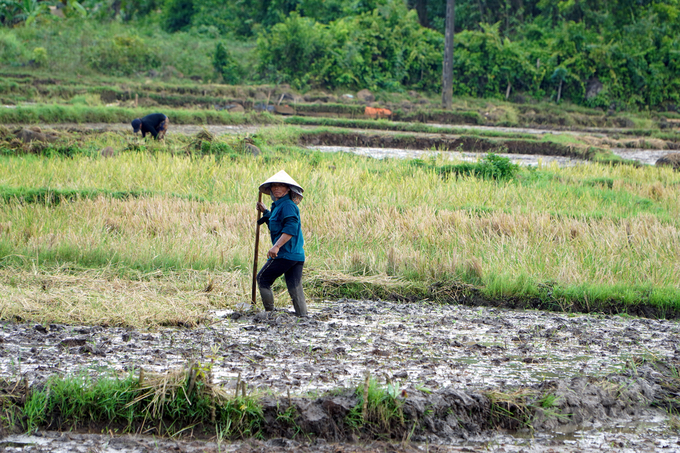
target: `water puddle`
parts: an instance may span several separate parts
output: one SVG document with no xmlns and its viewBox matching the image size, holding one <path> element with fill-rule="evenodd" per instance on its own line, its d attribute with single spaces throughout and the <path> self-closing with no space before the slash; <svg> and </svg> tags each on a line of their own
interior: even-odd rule
<svg viewBox="0 0 680 453">
<path fill-rule="evenodd" d="M 444 156 L 453 161 L 475 162 L 484 157 L 487 153 L 460 152 L 450 151 L 433 151 L 387 148 L 348 147 L 342 146 L 307 146 L 308 149 L 324 152 L 347 152 L 363 156 L 379 159 L 391 158 L 404 159 L 424 159 L 436 156 Z M 525 166 L 548 165 L 555 162 L 558 166 L 572 166 L 584 163 L 588 161 L 562 156 L 534 155 L 515 154 L 497 154 L 508 158 L 513 162 Z"/>
<path fill-rule="evenodd" d="M 436 156 L 444 156 L 453 161 L 475 162 L 484 157 L 487 153 L 460 152 L 450 151 L 413 150 L 407 149 L 334 146 L 307 146 L 308 149 L 324 152 L 347 152 L 363 156 L 379 159 L 393 158 L 400 159 L 424 159 Z M 525 166 L 532 166 L 549 165 L 554 163 L 561 167 L 572 166 L 590 162 L 586 160 L 560 156 L 515 154 L 498 154 L 510 159 L 514 163 Z M 659 158 L 672 151 L 667 150 L 611 148 L 612 153 L 626 159 L 653 166 Z"/>
<path fill-rule="evenodd" d="M 610 150 L 615 154 L 623 158 L 636 161 L 653 166 L 659 158 L 669 153 L 677 151 L 667 150 L 639 149 L 613 148 Z"/>
</svg>

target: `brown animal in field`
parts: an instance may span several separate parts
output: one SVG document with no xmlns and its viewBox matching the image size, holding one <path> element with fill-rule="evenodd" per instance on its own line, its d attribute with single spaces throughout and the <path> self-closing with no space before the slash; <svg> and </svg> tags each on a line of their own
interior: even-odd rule
<svg viewBox="0 0 680 453">
<path fill-rule="evenodd" d="M 390 110 L 382 108 L 378 108 L 368 107 L 369 106 L 365 107 L 365 116 L 372 118 L 388 118 L 392 113 Z"/>
</svg>

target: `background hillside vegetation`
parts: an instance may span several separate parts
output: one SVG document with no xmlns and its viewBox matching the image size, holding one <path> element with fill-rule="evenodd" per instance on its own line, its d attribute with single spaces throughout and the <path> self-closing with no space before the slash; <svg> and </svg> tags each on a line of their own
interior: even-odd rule
<svg viewBox="0 0 680 453">
<path fill-rule="evenodd" d="M 266 0 L 257 1 L 177 0 L 95 0 L 71 1 L 1 0 L 0 5 L 0 59 L 3 71 L 26 67 L 51 72 L 134 77 L 158 74 L 234 84 L 288 83 L 301 90 L 312 88 L 440 91 L 445 0 Z M 672 0 L 565 1 L 561 0 L 457 0 L 456 5 L 456 27 L 454 65 L 454 95 L 527 101 L 532 99 L 567 100 L 577 104 L 609 110 L 650 108 L 675 111 L 680 100 L 680 1 Z"/>
</svg>

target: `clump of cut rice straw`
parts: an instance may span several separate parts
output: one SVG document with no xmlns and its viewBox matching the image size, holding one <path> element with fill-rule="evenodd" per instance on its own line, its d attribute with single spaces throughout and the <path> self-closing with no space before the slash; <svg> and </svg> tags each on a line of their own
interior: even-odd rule
<svg viewBox="0 0 680 453">
<path fill-rule="evenodd" d="M 143 401 L 147 404 L 145 408 L 153 418 L 162 418 L 168 402 L 180 398 L 190 402 L 194 391 L 197 396 L 205 396 L 215 403 L 225 402 L 230 399 L 225 387 L 212 384 L 212 371 L 211 366 L 202 366 L 196 363 L 192 363 L 187 368 L 168 371 L 163 374 L 145 372 L 140 369 L 139 385 L 138 389 L 140 393 L 134 400 L 127 404 L 127 408 Z"/>
<path fill-rule="evenodd" d="M 57 268 L 42 268 L 35 272 L 9 267 L 0 270 L 0 313 L 4 319 L 20 318 L 42 323 L 55 323 L 148 328 L 163 326 L 195 326 L 206 321 L 210 310 L 232 306 L 242 299 L 244 277 L 241 272 L 212 272 L 187 270 L 179 272 L 154 273 L 150 275 L 138 274 L 129 279 L 118 275 L 115 269 L 81 270 L 75 272 Z"/>
</svg>

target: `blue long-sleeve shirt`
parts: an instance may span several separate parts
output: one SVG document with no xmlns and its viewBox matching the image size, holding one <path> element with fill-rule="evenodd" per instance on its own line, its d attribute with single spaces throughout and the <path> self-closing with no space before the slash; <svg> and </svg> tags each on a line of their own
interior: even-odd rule
<svg viewBox="0 0 680 453">
<path fill-rule="evenodd" d="M 276 243 L 283 233 L 291 235 L 291 239 L 280 248 L 277 257 L 294 261 L 305 261 L 304 244 L 301 228 L 301 220 L 298 206 L 293 202 L 288 193 L 285 196 L 280 198 L 273 203 L 270 211 L 266 211 L 262 217 L 261 222 L 267 223 L 270 233 L 272 244 Z"/>
</svg>

